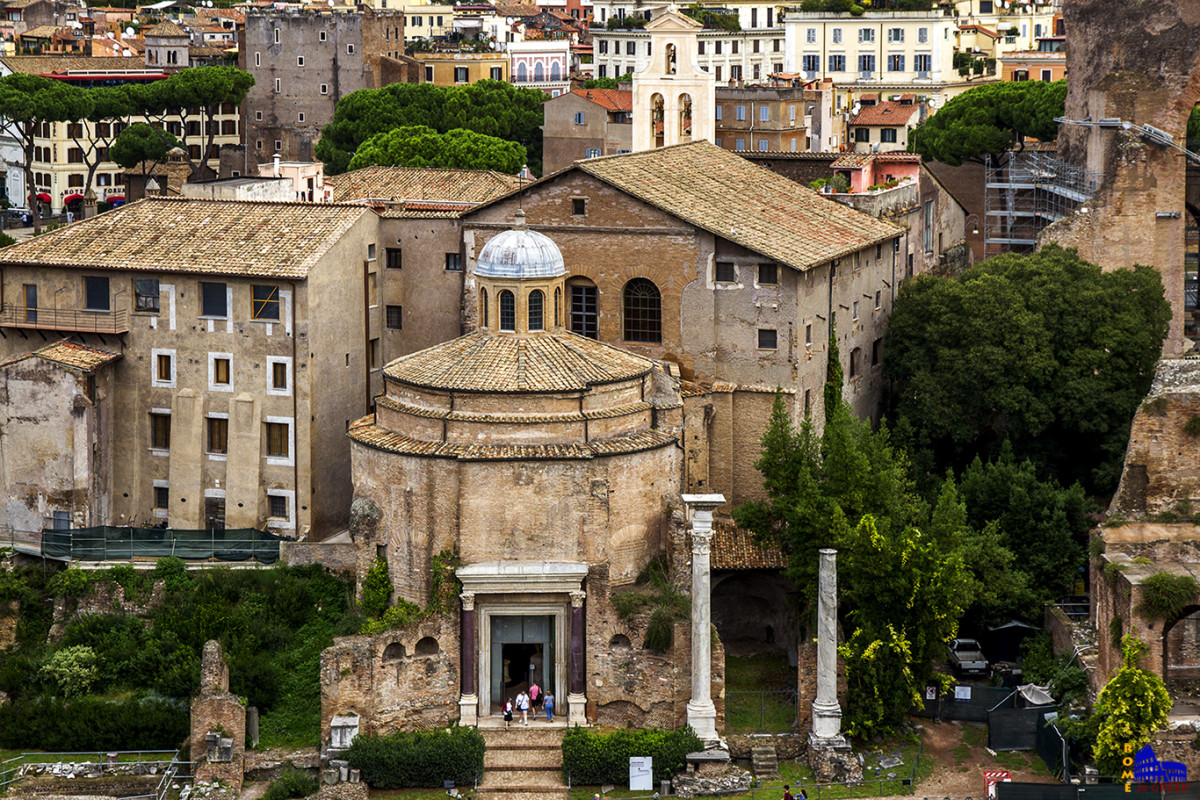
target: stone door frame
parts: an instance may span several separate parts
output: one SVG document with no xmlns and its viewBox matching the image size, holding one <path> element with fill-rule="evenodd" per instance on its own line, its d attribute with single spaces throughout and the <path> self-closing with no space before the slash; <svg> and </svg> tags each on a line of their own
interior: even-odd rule
<svg viewBox="0 0 1200 800">
<path fill-rule="evenodd" d="M 491 717 L 491 621 L 494 616 L 549 616 L 554 618 L 554 674 L 556 687 L 565 686 L 567 681 L 567 661 L 569 657 L 569 641 L 567 637 L 569 621 L 570 599 L 564 595 L 561 600 L 548 598 L 543 602 L 526 602 L 518 600 L 505 600 L 502 595 L 476 601 L 476 609 L 481 621 L 476 630 L 477 674 L 477 684 L 479 695 L 478 713 L 480 718 Z"/>
</svg>

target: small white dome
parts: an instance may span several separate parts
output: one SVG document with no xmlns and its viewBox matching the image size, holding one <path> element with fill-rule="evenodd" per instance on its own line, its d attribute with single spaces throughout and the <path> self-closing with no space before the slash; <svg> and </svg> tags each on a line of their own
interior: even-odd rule
<svg viewBox="0 0 1200 800">
<path fill-rule="evenodd" d="M 549 237 L 525 227 L 525 216 L 523 210 L 518 210 L 514 227 L 495 236 L 484 246 L 477 260 L 476 275 L 493 278 L 544 278 L 557 277 L 566 274 L 563 257 L 557 246 Z"/>
</svg>

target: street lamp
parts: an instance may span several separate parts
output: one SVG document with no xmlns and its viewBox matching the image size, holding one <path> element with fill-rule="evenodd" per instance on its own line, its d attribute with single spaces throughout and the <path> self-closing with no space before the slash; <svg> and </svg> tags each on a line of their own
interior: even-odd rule
<svg viewBox="0 0 1200 800">
<path fill-rule="evenodd" d="M 972 224 L 971 231 L 972 235 L 979 235 L 980 232 L 979 227 L 979 217 L 975 214 L 969 214 L 965 220 L 965 224 Z"/>
</svg>

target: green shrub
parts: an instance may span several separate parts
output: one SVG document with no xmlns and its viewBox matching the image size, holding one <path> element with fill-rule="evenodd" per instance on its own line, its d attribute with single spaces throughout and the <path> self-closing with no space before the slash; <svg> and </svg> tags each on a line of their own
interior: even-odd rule
<svg viewBox="0 0 1200 800">
<path fill-rule="evenodd" d="M 152 574 L 152 580 L 163 580 L 166 590 L 177 590 L 184 589 L 191 585 L 192 579 L 183 560 L 174 556 L 159 558 Z"/>
<path fill-rule="evenodd" d="M 414 604 L 398 598 L 395 604 L 387 608 L 383 615 L 377 619 L 366 619 L 359 632 L 364 635 L 376 635 L 395 628 L 406 626 L 420 620 L 423 616 L 422 610 Z"/>
<path fill-rule="evenodd" d="M 652 600 L 648 594 L 636 592 L 622 592 L 611 595 L 611 601 L 620 619 L 626 619 L 641 612 L 649 606 Z"/>
<path fill-rule="evenodd" d="M 1109 632 L 1111 641 L 1114 647 L 1120 647 L 1124 633 L 1123 626 L 1123 618 L 1118 615 L 1114 615 L 1110 621 L 1109 626 Z"/>
<path fill-rule="evenodd" d="M 263 796 L 262 800 L 293 800 L 297 798 L 303 798 L 316 793 L 319 788 L 319 784 L 316 780 L 309 777 L 302 771 L 294 768 L 289 768 L 282 773 L 278 779 L 274 781 Z"/>
<path fill-rule="evenodd" d="M 85 595 L 91 585 L 91 577 L 79 567 L 70 567 L 52 576 L 47 587 L 52 597 L 69 598 L 77 598 Z"/>
<path fill-rule="evenodd" d="M 1200 436 L 1200 415 L 1194 415 L 1189 418 L 1183 429 L 1187 435 L 1191 437 L 1196 437 Z"/>
<path fill-rule="evenodd" d="M 114 701 L 93 696 L 70 700 L 44 697 L 21 698 L 0 707 L 0 748 L 55 751 L 84 751 L 130 749 L 175 749 L 186 739 L 189 729 L 189 716 L 186 704 L 154 696 Z"/>
<path fill-rule="evenodd" d="M 686 767 L 686 753 L 703 750 L 703 744 L 690 727 L 672 731 L 654 728 L 621 730 L 607 734 L 596 733 L 584 728 L 576 727 L 568 730 L 563 739 L 563 767 L 565 775 L 569 775 L 572 785 L 620 784 L 628 778 L 629 757 L 648 756 L 653 759 L 654 781 L 668 780 Z"/>
<path fill-rule="evenodd" d="M 662 653 L 670 649 L 673 641 L 673 633 L 674 615 L 670 609 L 662 605 L 657 605 L 650 616 L 644 641 L 644 648 L 653 652 Z"/>
<path fill-rule="evenodd" d="M 1143 598 L 1138 607 L 1138 612 L 1149 618 L 1168 620 L 1176 620 L 1198 591 L 1197 581 L 1189 575 L 1175 575 L 1170 573 L 1160 572 L 1147 578 L 1142 582 Z"/>
<path fill-rule="evenodd" d="M 455 727 L 447 730 L 400 732 L 387 736 L 357 736 L 345 754 L 351 768 L 360 769 L 362 780 L 374 789 L 393 789 L 415 787 L 440 788 L 445 780 L 451 780 L 460 785 L 472 784 L 483 767 L 484 739 L 475 728 Z"/>
<path fill-rule="evenodd" d="M 90 647 L 79 645 L 59 649 L 41 669 L 40 674 L 44 680 L 55 683 L 66 697 L 78 697 L 88 693 L 96 681 L 99 673 L 96 654 Z"/>
<path fill-rule="evenodd" d="M 389 607 L 393 588 L 388 571 L 386 560 L 380 557 L 373 564 L 363 581 L 361 606 L 364 613 L 372 617 L 381 617 Z"/>
</svg>

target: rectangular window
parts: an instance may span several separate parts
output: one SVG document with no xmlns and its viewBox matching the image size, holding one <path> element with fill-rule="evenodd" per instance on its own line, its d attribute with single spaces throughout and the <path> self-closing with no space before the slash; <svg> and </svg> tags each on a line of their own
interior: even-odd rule
<svg viewBox="0 0 1200 800">
<path fill-rule="evenodd" d="M 806 29 L 806 43 L 811 44 L 815 44 L 817 41 L 817 29 L 810 27 Z"/>
<path fill-rule="evenodd" d="M 751 8 L 751 23 L 750 27 L 754 29 L 758 27 L 758 8 Z"/>
<path fill-rule="evenodd" d="M 498 67 L 492 67 L 490 70 L 490 78 L 493 80 L 499 81 L 503 80 L 503 72 L 502 68 Z"/>
<path fill-rule="evenodd" d="M 843 44 L 843 29 L 839 28 L 832 28 L 832 44 Z"/>
<path fill-rule="evenodd" d="M 720 55 L 722 52 L 722 42 L 717 40 L 714 44 L 715 50 L 715 54 Z"/>
<path fill-rule="evenodd" d="M 304 65 L 304 57 L 302 56 L 298 56 L 297 59 L 297 66 L 299 67 L 303 67 Z"/>
<path fill-rule="evenodd" d="M 289 391 L 289 362 L 285 361 L 273 361 L 268 363 L 269 369 L 269 379 L 270 383 L 269 388 L 275 392 L 285 392 Z"/>
<path fill-rule="evenodd" d="M 585 124 L 585 112 L 575 112 L 574 117 L 574 124 L 579 125 Z"/>
<path fill-rule="evenodd" d="M 770 120 L 770 109 L 768 105 L 763 105 L 760 109 L 760 121 L 766 122 Z"/>
<path fill-rule="evenodd" d="M 888 28 L 887 41 L 890 43 L 903 43 L 904 39 L 904 32 L 903 28 Z"/>
<path fill-rule="evenodd" d="M 918 43 L 925 44 L 923 43 L 928 43 L 929 37 L 929 28 L 925 27 L 919 27 L 918 30 Z"/>
<path fill-rule="evenodd" d="M 760 53 L 760 40 L 756 39 L 752 41 L 752 53 Z"/>
<path fill-rule="evenodd" d="M 812 324 L 808 322 L 805 326 L 805 345 L 811 348 L 813 341 L 813 337 Z"/>
<path fill-rule="evenodd" d="M 320 92 L 323 96 L 328 94 L 328 84 L 320 84 Z"/>
<path fill-rule="evenodd" d="M 856 347 L 850 351 L 848 377 L 853 378 L 858 376 L 860 372 L 861 348 Z"/>
<path fill-rule="evenodd" d="M 715 121 L 722 121 L 722 105 L 715 105 Z"/>
<path fill-rule="evenodd" d="M 738 54 L 739 50 L 739 41 L 735 39 L 731 43 L 731 54 Z"/>
<path fill-rule="evenodd" d="M 290 450 L 290 424 L 282 422 L 266 422 L 266 452 L 268 457 L 281 458 L 289 458 Z"/>
<path fill-rule="evenodd" d="M 804 412 L 806 416 L 810 414 L 811 410 L 811 389 L 804 389 Z"/>
<path fill-rule="evenodd" d="M 933 200 L 928 200 L 924 206 L 924 250 L 928 253 L 933 251 Z"/>
<path fill-rule="evenodd" d="M 880 309 L 881 307 L 882 294 L 880 290 L 875 291 L 875 304 L 874 306 L 876 310 Z"/>
<path fill-rule="evenodd" d="M 715 66 L 715 81 L 718 83 L 722 82 L 722 66 Z"/>
<path fill-rule="evenodd" d="M 231 359 L 224 357 L 215 357 L 212 361 L 212 384 L 220 386 L 228 386 L 231 382 Z"/>
<path fill-rule="evenodd" d="M 846 68 L 846 63 L 845 56 L 840 54 L 829 56 L 829 72 L 844 72 Z"/>
<path fill-rule="evenodd" d="M 367 261 L 374 261 L 376 258 L 377 249 L 375 243 L 368 243 L 367 248 Z"/>
<path fill-rule="evenodd" d="M 858 43 L 873 43 L 875 40 L 875 30 L 872 28 L 860 28 L 858 32 Z"/>
<path fill-rule="evenodd" d="M 572 204 L 572 216 L 581 216 L 586 215 L 586 198 L 572 198 L 571 202 Z"/>
<path fill-rule="evenodd" d="M 597 287 L 589 285 L 574 285 L 569 288 L 570 296 L 570 326 L 573 333 L 595 339 L 598 338 L 598 310 Z"/>
<path fill-rule="evenodd" d="M 777 349 L 777 331 L 773 329 L 758 329 L 758 349 L 771 350 Z"/>
<path fill-rule="evenodd" d="M 255 66 L 260 68 L 261 64 L 261 53 L 255 52 Z"/>
<path fill-rule="evenodd" d="M 932 58 L 930 54 L 916 54 L 914 57 L 914 69 L 919 73 L 927 73 L 931 71 L 932 67 Z"/>
<path fill-rule="evenodd" d="M 275 93 L 281 93 L 281 79 L 276 78 L 274 82 L 274 89 Z"/>
<path fill-rule="evenodd" d="M 768 140 L 764 139 L 760 139 L 758 142 L 758 150 L 761 152 L 766 152 L 768 149 Z"/>
<path fill-rule="evenodd" d="M 600 40 L 599 43 L 599 54 L 608 54 L 608 40 Z"/>
<path fill-rule="evenodd" d="M 901 54 L 890 54 L 888 57 L 888 70 L 894 72 L 903 72 L 905 67 L 905 57 Z"/>
<path fill-rule="evenodd" d="M 85 288 L 85 310 L 96 311 L 106 312 L 110 310 L 109 277 L 84 277 Z"/>
<path fill-rule="evenodd" d="M 327 31 L 319 31 L 318 36 L 319 42 L 327 42 Z"/>
<path fill-rule="evenodd" d="M 855 141 L 858 142 L 869 143 L 870 139 L 870 132 L 869 128 L 863 127 L 859 127 L 854 130 Z"/>
<path fill-rule="evenodd" d="M 227 289 L 226 284 L 220 283 L 200 282 L 201 294 L 201 317 L 227 318 L 228 314 Z"/>
<path fill-rule="evenodd" d="M 153 366 L 152 386 L 164 388 L 173 388 L 175 384 L 175 356 L 174 351 L 162 351 L 152 350 Z"/>
<path fill-rule="evenodd" d="M 274 43 L 278 44 L 281 40 L 281 28 L 274 28 Z"/>
<path fill-rule="evenodd" d="M 872 73 L 875 69 L 875 56 L 872 54 L 861 54 L 859 57 L 859 71 L 863 73 Z"/>
<path fill-rule="evenodd" d="M 228 418 L 208 417 L 207 422 L 207 453 L 212 454 L 225 455 L 228 451 Z"/>
<path fill-rule="evenodd" d="M 155 508 L 161 510 L 165 510 L 169 508 L 169 488 L 165 486 L 154 486 Z"/>
<path fill-rule="evenodd" d="M 740 138 L 735 140 L 735 151 L 745 151 L 745 140 Z"/>
<path fill-rule="evenodd" d="M 281 495 L 268 495 L 268 514 L 270 518 L 279 519 L 290 519 L 288 497 Z"/>
<path fill-rule="evenodd" d="M 469 80 L 469 72 L 467 67 L 454 67 L 454 79 L 456 83 L 467 83 Z"/>
<path fill-rule="evenodd" d="M 603 154 L 599 148 L 587 148 L 585 151 L 585 158 L 589 159 L 594 158 L 598 158 Z"/>
<path fill-rule="evenodd" d="M 990 14 L 994 13 L 994 7 L 993 0 L 980 0 L 979 6 L 980 14 Z"/>
<path fill-rule="evenodd" d="M 170 446 L 171 418 L 169 414 L 159 413 L 151 413 L 151 448 L 161 450 L 169 450 Z"/>
<path fill-rule="evenodd" d="M 811 73 L 819 71 L 820 67 L 820 55 L 812 54 L 802 56 L 802 69 L 806 72 Z"/>
<path fill-rule="evenodd" d="M 462 269 L 461 253 L 456 252 L 445 253 L 445 269 L 448 271 L 461 271 Z"/>
<path fill-rule="evenodd" d="M 355 52 L 355 46 L 352 44 L 348 44 L 347 47 L 347 53 L 353 55 Z"/>
<path fill-rule="evenodd" d="M 778 283 L 777 264 L 759 264 L 758 269 L 758 283 L 764 285 L 773 285 Z"/>
<path fill-rule="evenodd" d="M 252 285 L 252 319 L 276 321 L 280 320 L 279 296 L 277 287 L 264 285 Z"/>
<path fill-rule="evenodd" d="M 1046 82 L 1052 82 L 1052 71 L 1048 69 L 1043 69 L 1041 72 L 1041 81 Z"/>
<path fill-rule="evenodd" d="M 398 305 L 387 305 L 385 310 L 386 324 L 387 329 L 392 330 L 402 330 L 403 326 L 402 313 L 402 306 Z"/>
<path fill-rule="evenodd" d="M 380 364 L 380 356 L 379 337 L 369 339 L 368 346 L 368 360 L 369 368 L 373 370 L 379 368 Z"/>
<path fill-rule="evenodd" d="M 859 320 L 859 301 L 855 300 L 852 304 L 852 320 Z"/>
<path fill-rule="evenodd" d="M 746 117 L 746 107 L 743 105 L 738 105 L 736 108 L 736 119 L 739 121 L 745 121 Z"/>
<path fill-rule="evenodd" d="M 434 80 L 434 68 L 431 66 L 425 66 L 425 81 L 428 83 L 432 83 Z"/>
<path fill-rule="evenodd" d="M 735 265 L 731 262 L 719 261 L 715 265 L 715 280 L 718 282 L 736 282 L 737 278 Z"/>
<path fill-rule="evenodd" d="M 882 128 L 880 134 L 880 141 L 884 143 L 897 143 L 897 130 L 894 128 Z"/>
<path fill-rule="evenodd" d="M 389 269 L 402 269 L 402 250 L 399 248 L 386 248 L 386 267 Z"/>
<path fill-rule="evenodd" d="M 150 313 L 158 313 L 160 309 L 160 298 L 159 281 L 155 279 L 139 279 L 133 281 L 135 303 L 134 308 L 135 312 Z"/>
</svg>

